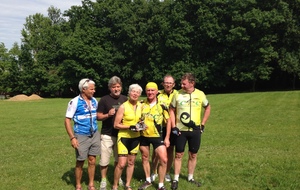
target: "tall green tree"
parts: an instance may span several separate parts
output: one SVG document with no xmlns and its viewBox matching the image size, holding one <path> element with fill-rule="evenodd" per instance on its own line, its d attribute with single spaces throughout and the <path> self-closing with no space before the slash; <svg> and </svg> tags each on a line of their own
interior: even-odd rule
<svg viewBox="0 0 300 190">
<path fill-rule="evenodd" d="M 41 14 L 30 15 L 30 16 L 26 18 L 26 22 L 22 31 L 23 41 L 23 45 L 22 51 L 29 51 L 22 55 L 31 54 L 33 60 L 31 65 L 25 63 L 24 67 L 29 67 L 24 69 L 28 69 L 33 72 L 23 73 L 23 76 L 27 75 L 25 82 L 30 80 L 30 84 L 25 84 L 33 87 L 27 89 L 28 93 L 36 93 L 51 96 L 62 94 L 61 90 L 63 86 L 63 79 L 61 73 L 61 64 L 65 58 L 62 53 L 62 43 L 64 38 L 63 27 L 66 21 L 62 16 L 60 9 L 54 8 L 52 5 L 48 10 L 48 17 L 44 16 Z"/>
<path fill-rule="evenodd" d="M 278 30 L 279 40 L 278 44 L 279 58 L 278 63 L 281 70 L 288 73 L 292 76 L 292 88 L 295 89 L 296 87 L 296 79 L 300 79 L 300 27 L 299 23 L 300 17 L 298 13 L 300 10 L 300 1 L 288 0 L 284 2 L 281 2 L 282 6 L 277 10 L 281 12 L 285 19 L 285 22 L 280 26 Z"/>
<path fill-rule="evenodd" d="M 278 53 L 275 48 L 278 37 L 275 31 L 280 24 L 284 21 L 283 17 L 275 8 L 271 8 L 270 3 L 258 3 L 250 1 L 239 1 L 239 4 L 234 4 L 234 10 L 230 24 L 230 29 L 227 36 L 228 46 L 228 63 L 231 63 L 228 73 L 234 80 L 244 82 L 252 82 L 252 90 L 255 91 L 257 81 L 262 80 L 269 80 L 272 72 L 274 68 L 272 64 L 278 59 Z M 273 5 L 280 6 L 280 4 L 272 4 Z"/>
<path fill-rule="evenodd" d="M 66 58 L 63 63 L 64 77 L 70 80 L 65 84 L 74 87 L 78 83 L 79 79 L 87 77 L 93 79 L 100 88 L 102 84 L 107 83 L 108 73 L 114 73 L 119 67 L 111 62 L 113 52 L 107 37 L 109 33 L 105 25 L 106 19 L 105 13 L 108 2 L 100 2 L 96 3 L 91 1 L 86 0 L 82 2 L 82 6 L 72 6 L 64 15 L 70 18 L 68 24 L 69 30 L 69 34 L 66 38 L 63 44 L 63 51 Z"/>
<path fill-rule="evenodd" d="M 4 94 L 7 93 L 8 89 L 7 88 L 9 87 L 6 80 L 7 80 L 7 76 L 9 75 L 8 69 L 9 69 L 10 62 L 9 61 L 9 56 L 8 51 L 5 47 L 5 45 L 4 43 L 0 43 L 0 94 Z"/>
</svg>

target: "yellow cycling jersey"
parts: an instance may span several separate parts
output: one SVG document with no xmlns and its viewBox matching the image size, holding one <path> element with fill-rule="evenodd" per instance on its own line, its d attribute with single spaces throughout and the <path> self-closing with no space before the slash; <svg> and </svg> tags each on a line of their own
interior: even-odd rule
<svg viewBox="0 0 300 190">
<path fill-rule="evenodd" d="M 140 102 L 137 102 L 136 108 L 134 111 L 134 108 L 132 104 L 131 104 L 128 99 L 127 101 L 123 103 L 124 108 L 124 112 L 122 121 L 123 125 L 127 126 L 136 125 L 137 123 L 141 118 L 141 116 L 142 106 Z M 135 132 L 128 129 L 120 129 L 118 133 L 118 137 L 119 137 L 133 138 L 141 136 L 139 132 Z"/>
<path fill-rule="evenodd" d="M 190 95 L 182 90 L 177 91 L 179 93 L 174 96 L 170 105 L 171 106 L 176 109 L 176 126 L 182 131 L 190 131 L 194 130 L 190 127 L 188 127 L 189 121 L 193 121 L 197 127 L 201 125 L 201 115 L 202 107 L 204 107 L 208 105 L 208 101 L 205 94 L 201 91 L 197 89 L 195 89 Z"/>
<path fill-rule="evenodd" d="M 169 107 L 169 106 L 171 102 L 174 95 L 178 93 L 179 92 L 175 89 L 174 88 L 170 94 L 168 94 L 162 89 L 163 90 L 159 90 L 159 93 L 157 97 L 158 103 L 164 105 L 168 111 Z M 164 118 L 163 127 L 166 127 L 167 123 L 167 120 L 165 119 Z"/>
<path fill-rule="evenodd" d="M 157 99 L 159 103 L 163 103 L 167 105 L 168 108 L 170 104 L 175 93 L 176 94 L 179 92 L 175 89 L 174 88 L 170 94 L 168 94 L 163 90 L 159 90 L 159 95 L 158 93 Z"/>
<path fill-rule="evenodd" d="M 141 132 L 141 135 L 147 137 L 160 137 L 160 135 L 162 132 L 162 124 L 164 120 L 165 119 L 169 119 L 169 115 L 168 111 L 163 109 L 161 105 L 157 103 L 151 107 L 150 103 L 146 100 L 142 105 L 142 114 L 144 118 L 144 123 L 146 124 L 147 128 L 147 129 Z"/>
</svg>

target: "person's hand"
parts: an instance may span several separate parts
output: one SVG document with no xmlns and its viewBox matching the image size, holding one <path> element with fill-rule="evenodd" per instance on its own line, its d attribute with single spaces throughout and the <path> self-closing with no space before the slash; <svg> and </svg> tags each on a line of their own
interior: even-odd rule
<svg viewBox="0 0 300 190">
<path fill-rule="evenodd" d="M 80 146 L 79 145 L 78 141 L 76 137 L 72 137 L 74 138 L 71 138 L 70 142 L 71 140 L 71 146 L 76 149 Z"/>
<path fill-rule="evenodd" d="M 137 125 L 131 125 L 129 128 L 131 131 L 138 132 L 138 130 L 136 126 Z"/>
<path fill-rule="evenodd" d="M 144 122 L 145 121 L 139 121 L 136 125 L 136 127 L 138 131 L 142 131 L 147 129 L 147 127 Z"/>
<path fill-rule="evenodd" d="M 162 108 L 162 109 L 168 111 L 168 106 L 166 104 L 162 103 L 160 104 Z"/>
<path fill-rule="evenodd" d="M 116 111 L 116 110 L 117 109 L 114 108 L 110 109 L 108 113 L 108 117 L 110 117 L 114 115 L 115 115 Z"/>
<path fill-rule="evenodd" d="M 165 138 L 164 143 L 167 149 L 170 145 L 170 143 L 169 138 Z"/>
<path fill-rule="evenodd" d="M 205 126 L 203 125 L 201 125 L 200 128 L 200 132 L 201 134 L 204 133 Z"/>
<path fill-rule="evenodd" d="M 176 126 L 172 128 L 171 131 L 174 135 L 179 136 L 181 133 L 179 129 L 180 128 L 177 128 Z"/>
</svg>

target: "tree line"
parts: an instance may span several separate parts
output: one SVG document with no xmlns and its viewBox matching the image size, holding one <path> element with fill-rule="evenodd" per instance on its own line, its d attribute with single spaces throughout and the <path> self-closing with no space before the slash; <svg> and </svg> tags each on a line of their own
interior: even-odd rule
<svg viewBox="0 0 300 190">
<path fill-rule="evenodd" d="M 149 81 L 160 83 L 164 75 L 172 74 L 179 85 L 181 75 L 186 72 L 193 72 L 197 78 L 197 87 L 212 92 L 218 92 L 242 90 L 296 89 L 300 78 L 300 20 L 299 16 L 300 8 L 300 1 L 296 0 L 229 0 L 130 0 L 83 0 L 81 6 L 73 6 L 62 13 L 61 10 L 52 6 L 48 8 L 48 17 L 38 13 L 27 17 L 21 33 L 22 44 L 15 43 L 10 50 L 6 49 L 4 44 L 0 42 L 0 94 L 30 94 L 34 93 L 47 97 L 58 97 L 67 96 L 77 92 L 78 81 L 82 78 L 90 78 L 96 82 L 98 95 L 102 95 L 107 92 L 107 83 L 109 78 L 116 74 L 122 79 L 125 90 L 131 83 L 139 83 L 142 87 Z"/>
</svg>

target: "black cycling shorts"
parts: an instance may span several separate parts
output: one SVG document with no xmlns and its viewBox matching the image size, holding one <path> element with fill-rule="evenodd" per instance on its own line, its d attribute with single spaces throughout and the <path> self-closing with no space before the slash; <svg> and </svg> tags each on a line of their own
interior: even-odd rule
<svg viewBox="0 0 300 190">
<path fill-rule="evenodd" d="M 141 136 L 140 146 L 150 146 L 151 143 L 152 145 L 154 150 L 158 147 L 164 145 L 164 142 L 162 138 L 160 137 L 147 137 Z"/>
<path fill-rule="evenodd" d="M 179 153 L 180 152 L 184 152 L 187 141 L 188 143 L 189 151 L 192 153 L 197 153 L 200 148 L 201 140 L 201 135 L 200 130 L 196 130 L 192 131 L 181 131 L 181 135 L 177 137 L 175 145 L 175 151 Z"/>
</svg>

